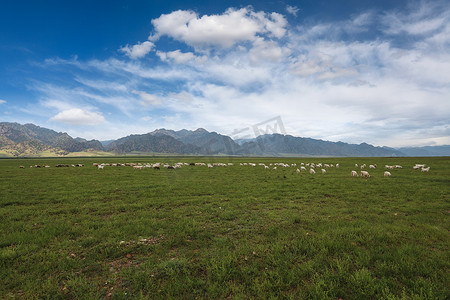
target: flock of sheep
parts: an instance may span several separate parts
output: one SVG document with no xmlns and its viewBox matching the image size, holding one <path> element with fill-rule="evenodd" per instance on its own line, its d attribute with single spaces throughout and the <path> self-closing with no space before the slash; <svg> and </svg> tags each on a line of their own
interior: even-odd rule
<svg viewBox="0 0 450 300">
<path fill-rule="evenodd" d="M 130 166 L 137 170 L 148 168 L 159 169 L 163 168 L 170 169 L 177 169 L 186 166 L 204 166 L 209 168 L 220 167 L 229 167 L 235 165 L 232 163 L 204 163 L 200 162 L 194 163 L 184 163 L 180 162 L 173 164 L 159 162 L 155 163 L 93 163 L 93 166 L 103 170 L 106 166 L 111 167 L 117 167 Z M 267 170 L 276 170 L 279 168 L 287 168 L 298 167 L 296 170 L 297 175 L 303 172 L 308 172 L 312 175 L 316 174 L 316 169 L 323 174 L 326 174 L 328 168 L 338 168 L 340 167 L 339 163 L 334 164 L 320 163 L 300 163 L 297 167 L 296 163 L 287 164 L 282 162 L 276 163 L 271 163 L 267 165 L 264 163 L 248 163 L 244 162 L 239 164 L 240 166 L 263 167 Z M 355 168 L 360 168 L 360 174 L 353 169 L 350 174 L 353 177 L 371 178 L 371 176 L 369 172 L 365 170 L 368 166 L 365 164 L 359 165 L 355 163 Z M 386 170 L 400 169 L 404 168 L 400 165 L 385 165 L 384 177 L 389 177 L 393 174 Z M 425 164 L 417 164 L 412 168 L 415 170 L 421 170 L 421 172 L 429 172 L 430 167 Z M 84 164 L 74 164 L 70 165 L 66 164 L 59 164 L 54 167 L 84 167 Z M 33 165 L 29 168 L 49 168 L 49 165 Z M 370 164 L 367 169 L 377 169 L 377 164 Z M 20 166 L 20 168 L 24 168 L 24 166 Z"/>
<path fill-rule="evenodd" d="M 426 167 L 425 168 L 426 164 L 417 164 L 412 168 L 416 170 L 421 169 L 422 172 L 428 172 L 430 169 L 430 167 Z M 366 164 L 364 164 L 360 166 L 361 170 L 361 177 L 365 178 L 369 178 L 371 176 L 368 171 L 364 171 L 363 169 L 367 168 Z M 404 168 L 400 165 L 385 165 L 385 169 L 391 170 L 396 169 L 400 169 Z M 354 177 L 359 177 L 358 173 L 356 171 L 352 170 L 351 172 L 351 176 Z M 385 171 L 384 173 L 384 177 L 389 177 L 392 175 L 389 171 Z M 373 164 L 369 165 L 369 169 L 376 169 L 377 165 L 376 164 L 372 165 Z M 355 167 L 358 168 L 358 164 L 355 164 Z"/>
</svg>

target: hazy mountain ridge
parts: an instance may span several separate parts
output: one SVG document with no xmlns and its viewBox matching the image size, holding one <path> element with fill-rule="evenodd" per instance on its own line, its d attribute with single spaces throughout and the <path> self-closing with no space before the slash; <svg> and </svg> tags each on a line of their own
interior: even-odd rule
<svg viewBox="0 0 450 300">
<path fill-rule="evenodd" d="M 271 134 L 269 135 L 262 135 L 250 141 L 244 142 L 240 147 L 252 148 L 259 149 L 262 154 L 288 153 L 306 155 L 345 156 L 369 156 L 373 157 L 380 156 L 404 156 L 403 153 L 392 148 L 384 147 L 377 147 L 364 143 L 358 145 L 356 144 L 349 144 L 341 142 L 333 142 L 313 139 L 309 138 L 296 137 L 289 135 Z"/>
<path fill-rule="evenodd" d="M 20 153 L 25 152 L 30 152 L 49 151 L 57 153 L 72 152 L 76 152 L 88 150 L 104 150 L 103 147 L 99 141 L 95 140 L 88 141 L 83 139 L 74 139 L 66 133 L 57 132 L 50 129 L 37 126 L 33 124 L 27 124 L 23 125 L 16 123 L 1 122 L 0 125 L 0 146 L 4 150 L 17 150 L 21 149 Z"/>
<path fill-rule="evenodd" d="M 193 131 L 184 129 L 177 131 L 162 128 L 149 133 L 132 135 L 115 140 L 108 141 L 88 140 L 79 137 L 73 138 L 66 133 L 58 132 L 31 124 L 23 124 L 2 122 L 0 126 L 0 154 L 10 156 L 18 156 L 37 155 L 41 152 L 45 152 L 49 155 L 65 155 L 71 152 L 94 151 L 108 151 L 116 154 L 137 153 L 156 153 L 202 155 L 238 155 L 253 156 L 257 155 L 270 156 L 353 156 L 357 157 L 396 156 L 450 156 L 450 146 L 406 147 L 397 149 L 386 147 L 377 147 L 364 143 L 358 145 L 339 142 L 333 142 L 301 137 L 295 137 L 290 135 L 272 134 L 263 135 L 256 138 L 236 141 L 227 136 L 214 132 L 209 132 L 202 128 Z"/>
<path fill-rule="evenodd" d="M 450 145 L 443 145 L 441 146 L 435 146 L 413 147 L 405 147 L 396 149 L 404 153 L 408 156 L 450 156 Z"/>
</svg>

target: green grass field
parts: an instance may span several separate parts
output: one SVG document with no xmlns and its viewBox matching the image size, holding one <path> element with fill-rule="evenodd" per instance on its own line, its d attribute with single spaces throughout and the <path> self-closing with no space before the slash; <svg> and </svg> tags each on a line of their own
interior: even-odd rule
<svg viewBox="0 0 450 300">
<path fill-rule="evenodd" d="M 267 298 L 314 299 L 448 299 L 450 295 L 450 236 L 450 158 L 239 158 L 217 157 L 151 157 L 0 159 L 0 298 L 100 299 L 172 298 L 176 299 L 211 298 L 263 299 Z M 185 166 L 177 170 L 147 168 L 135 171 L 132 167 L 107 167 L 100 171 L 91 163 L 126 162 L 173 162 L 235 163 L 228 167 Z M 269 163 L 340 163 L 340 168 L 328 168 L 326 174 L 295 173 L 296 167 L 265 170 L 262 166 L 240 166 L 240 162 Z M 352 178 L 350 173 L 355 163 L 378 164 L 370 179 Z M 384 164 L 401 164 L 403 169 L 391 170 L 391 178 L 383 178 Z M 411 168 L 416 163 L 425 163 L 432 168 L 425 174 Z M 54 168 L 55 164 L 85 163 L 86 167 Z M 36 164 L 49 164 L 51 168 L 28 168 Z"/>
</svg>

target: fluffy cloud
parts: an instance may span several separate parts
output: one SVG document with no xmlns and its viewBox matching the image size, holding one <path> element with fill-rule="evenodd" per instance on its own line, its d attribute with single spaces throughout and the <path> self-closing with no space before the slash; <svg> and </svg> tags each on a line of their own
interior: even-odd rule
<svg viewBox="0 0 450 300">
<path fill-rule="evenodd" d="M 87 111 L 88 110 L 84 110 L 77 108 L 74 108 L 62 111 L 49 120 L 54 121 L 74 125 L 96 125 L 104 123 L 105 119 L 100 113 Z"/>
<path fill-rule="evenodd" d="M 136 59 L 144 57 L 146 55 L 153 49 L 154 45 L 153 43 L 149 41 L 144 41 L 146 42 L 136 44 L 136 45 L 131 46 L 127 45 L 121 48 L 120 47 L 120 51 L 125 53 L 126 55 L 132 59 Z"/>
<path fill-rule="evenodd" d="M 0 99 L 0 104 L 3 104 L 7 102 L 7 101 Z"/>
<path fill-rule="evenodd" d="M 155 34 L 149 38 L 156 41 L 160 36 L 166 35 L 196 48 L 203 48 L 212 46 L 222 48 L 229 48 L 238 43 L 255 40 L 257 34 L 269 34 L 277 38 L 281 38 L 285 34 L 287 22 L 283 16 L 277 13 L 267 14 L 263 12 L 255 12 L 250 8 L 243 8 L 238 10 L 230 8 L 220 15 L 205 15 L 200 17 L 195 12 L 179 10 L 171 13 L 162 15 L 158 18 L 151 21 L 155 29 Z"/>
</svg>

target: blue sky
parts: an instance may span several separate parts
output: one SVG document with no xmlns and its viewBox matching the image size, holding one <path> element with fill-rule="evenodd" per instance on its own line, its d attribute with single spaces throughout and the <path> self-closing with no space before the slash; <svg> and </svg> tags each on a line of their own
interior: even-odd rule
<svg viewBox="0 0 450 300">
<path fill-rule="evenodd" d="M 177 130 L 203 128 L 225 134 L 280 116 L 286 132 L 291 135 L 354 143 L 367 142 L 376 145 L 399 146 L 450 145 L 450 3 L 446 1 L 379 1 L 359 0 L 337 1 L 330 0 L 272 1 L 18 1 L 0 2 L 0 121 L 31 123 L 85 138 L 106 140 L 165 128 Z"/>
</svg>

